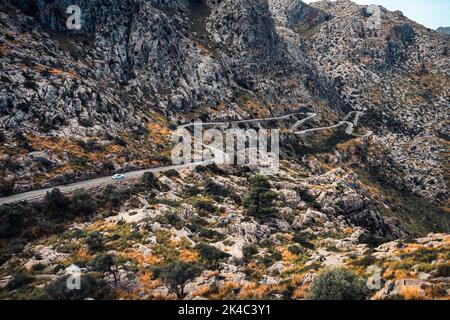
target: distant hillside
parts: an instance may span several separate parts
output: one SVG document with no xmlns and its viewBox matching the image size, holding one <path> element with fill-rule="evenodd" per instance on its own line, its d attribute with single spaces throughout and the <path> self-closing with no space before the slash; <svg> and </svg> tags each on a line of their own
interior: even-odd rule
<svg viewBox="0 0 450 320">
<path fill-rule="evenodd" d="M 439 27 L 436 31 L 448 34 L 450 34 L 450 27 Z"/>
</svg>

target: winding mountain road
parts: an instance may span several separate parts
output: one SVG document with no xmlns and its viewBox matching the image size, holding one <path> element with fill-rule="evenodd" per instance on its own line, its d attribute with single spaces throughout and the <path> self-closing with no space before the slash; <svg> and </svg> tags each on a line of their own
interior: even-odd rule
<svg viewBox="0 0 450 320">
<path fill-rule="evenodd" d="M 308 129 L 300 131 L 294 131 L 306 122 L 316 117 L 316 113 L 297 112 L 278 117 L 234 121 L 222 122 L 202 123 L 202 126 L 218 126 L 234 124 L 235 125 L 246 123 L 254 123 L 259 124 L 270 121 L 275 121 L 289 119 L 294 116 L 302 114 L 306 114 L 307 117 L 296 122 L 289 130 L 292 133 L 302 136 L 319 131 L 333 129 L 347 124 L 346 133 L 353 134 L 353 128 L 357 126 L 359 118 L 363 113 L 359 111 L 352 111 L 341 121 L 337 124 L 332 126 Z M 66 193 L 79 189 L 90 189 L 116 183 L 111 176 L 73 183 L 66 185 L 32 191 L 0 198 L 0 205 L 15 203 L 23 201 L 29 201 L 43 198 L 50 191 L 57 187 L 61 192 Z M 166 172 L 172 170 L 180 170 L 214 163 L 214 160 L 209 160 L 185 164 L 154 168 L 129 172 L 124 174 L 126 180 L 142 177 L 146 173 L 151 173 Z M 185 128 L 194 126 L 194 122 L 180 126 L 180 128 Z M 356 117 L 352 123 L 348 121 L 354 113 Z M 369 131 L 364 137 L 373 133 Z M 208 146 L 203 145 L 207 148 L 213 149 Z"/>
<path fill-rule="evenodd" d="M 89 189 L 116 183 L 111 176 L 78 182 L 71 184 L 38 190 L 28 192 L 0 198 L 0 205 L 14 203 L 39 199 L 44 197 L 47 193 L 56 188 L 58 188 L 61 192 L 65 193 L 80 189 Z M 185 169 L 197 166 L 208 165 L 215 162 L 212 160 L 194 163 L 168 166 L 130 172 L 123 174 L 125 176 L 125 180 L 142 177 L 145 173 L 150 172 L 152 173 L 165 172 L 172 170 L 178 170 Z"/>
</svg>

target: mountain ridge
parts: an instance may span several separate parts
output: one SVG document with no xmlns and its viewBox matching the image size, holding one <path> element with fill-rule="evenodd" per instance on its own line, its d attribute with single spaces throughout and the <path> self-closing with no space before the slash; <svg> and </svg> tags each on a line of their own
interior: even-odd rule
<svg viewBox="0 0 450 320">
<path fill-rule="evenodd" d="M 55 298 L 63 285 L 73 263 L 82 269 L 83 279 L 92 284 L 76 297 L 104 299 L 237 299 L 308 299 L 312 283 L 328 268 L 345 268 L 355 276 L 370 277 L 366 267 L 376 266 L 382 270 L 380 289 L 363 294 L 365 298 L 383 299 L 408 298 L 439 299 L 449 296 L 448 268 L 450 220 L 448 214 L 448 110 L 450 103 L 450 72 L 449 35 L 428 29 L 396 12 L 380 8 L 380 23 L 372 24 L 373 12 L 349 0 L 317 1 L 308 5 L 298 0 L 211 0 L 191 1 L 161 0 L 77 0 L 82 13 L 81 30 L 66 29 L 68 0 L 1 0 L 0 21 L 0 174 L 0 197 L 38 189 L 53 189 L 44 198 L 0 206 L 0 298 Z M 103 182 L 114 174 L 170 166 L 171 132 L 184 124 L 200 120 L 204 122 L 226 122 L 279 117 L 293 112 L 305 115 L 260 123 L 234 123 L 237 127 L 257 129 L 258 125 L 280 128 L 280 171 L 272 176 L 261 176 L 253 166 L 214 165 L 138 176 L 89 189 L 62 193 L 53 187 L 101 177 Z M 169 276 L 181 268 L 188 268 L 193 276 L 175 286 Z M 299 123 L 298 133 L 288 130 Z M 358 125 L 349 122 L 356 113 Z"/>
</svg>

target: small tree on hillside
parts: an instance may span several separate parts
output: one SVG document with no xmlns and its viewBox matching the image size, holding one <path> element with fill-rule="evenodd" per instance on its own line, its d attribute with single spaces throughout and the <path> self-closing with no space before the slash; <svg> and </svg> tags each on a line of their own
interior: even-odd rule
<svg viewBox="0 0 450 320">
<path fill-rule="evenodd" d="M 69 198 L 68 198 L 58 189 L 52 189 L 51 191 L 46 193 L 45 200 L 46 207 L 48 211 L 52 216 L 59 215 L 60 218 L 63 218 L 67 214 L 69 210 L 69 206 L 71 202 Z"/>
<path fill-rule="evenodd" d="M 184 297 L 184 286 L 186 282 L 194 278 L 199 275 L 201 271 L 200 267 L 196 265 L 191 263 L 187 263 L 179 261 L 173 261 L 163 267 L 152 269 L 154 277 L 163 279 L 162 280 L 169 286 L 171 291 L 176 294 L 181 298 Z"/>
<path fill-rule="evenodd" d="M 357 276 L 349 270 L 345 269 L 331 269 L 321 272 L 312 283 L 309 289 L 309 300 L 362 300 L 366 298 L 368 294 L 368 289 L 365 281 Z"/>
<path fill-rule="evenodd" d="M 251 178 L 250 183 L 251 181 L 250 191 L 249 195 L 244 199 L 244 206 L 248 209 L 248 213 L 256 217 L 261 218 L 275 214 L 278 211 L 274 208 L 273 203 L 277 197 L 277 193 L 271 190 L 271 187 L 269 181 L 265 176 L 258 174 Z"/>
<path fill-rule="evenodd" d="M 147 172 L 143 175 L 142 180 L 142 181 L 145 186 L 146 187 L 150 189 L 157 188 L 158 186 L 158 181 L 154 174 L 150 172 Z"/>
<path fill-rule="evenodd" d="M 109 272 L 113 275 L 115 283 L 119 282 L 118 281 L 117 276 L 116 262 L 116 258 L 113 255 L 109 254 L 104 254 L 95 258 L 91 263 L 95 270 L 101 272 Z"/>
<path fill-rule="evenodd" d="M 98 206 L 97 202 L 93 198 L 86 190 L 82 189 L 75 191 L 71 199 L 72 201 L 72 212 L 76 215 L 91 215 L 97 210 Z"/>
</svg>

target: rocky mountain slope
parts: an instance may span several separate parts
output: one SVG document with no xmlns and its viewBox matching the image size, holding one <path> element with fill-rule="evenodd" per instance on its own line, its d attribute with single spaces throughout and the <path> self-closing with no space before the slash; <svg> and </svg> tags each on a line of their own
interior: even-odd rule
<svg viewBox="0 0 450 320">
<path fill-rule="evenodd" d="M 59 185 L 100 175 L 169 164 L 170 131 L 182 123 L 193 121 L 244 119 L 278 116 L 301 109 L 319 114 L 307 127 L 334 125 L 352 111 L 363 111 L 362 124 L 352 136 L 339 129 L 319 133 L 306 139 L 284 132 L 281 137 L 282 159 L 281 172 L 267 181 L 275 199 L 268 217 L 256 217 L 246 202 L 256 171 L 250 167 L 207 167 L 168 173 L 127 184 L 64 196 L 56 193 L 35 204 L 21 204 L 1 207 L 0 224 L 1 257 L 0 298 L 53 298 L 75 265 L 80 266 L 88 289 L 75 298 L 261 298 L 306 299 L 311 282 L 327 267 L 343 267 L 367 278 L 369 265 L 382 268 L 382 287 L 365 294 L 367 298 L 448 298 L 449 274 L 448 148 L 449 72 L 449 36 L 423 27 L 399 13 L 381 9 L 380 28 L 369 28 L 369 9 L 347 0 L 321 1 L 308 5 L 298 0 L 122 0 L 76 0 L 82 12 L 81 30 L 66 30 L 66 9 L 74 1 L 0 0 L 0 141 L 0 195 Z M 175 288 L 166 276 L 171 263 L 184 263 L 193 276 Z"/>
<path fill-rule="evenodd" d="M 353 109 L 367 110 L 366 125 L 387 137 L 380 142 L 389 146 L 388 156 L 404 174 L 395 176 L 411 190 L 430 199 L 443 198 L 445 168 L 439 162 L 442 143 L 433 137 L 447 138 L 446 111 L 448 104 L 448 37 L 417 25 L 400 14 L 382 10 L 381 30 L 367 30 L 367 9 L 348 1 L 322 2 L 309 6 L 298 1 L 221 1 L 129 1 L 80 1 L 83 17 L 81 31 L 65 30 L 65 1 L 57 1 L 49 5 L 40 1 L 5 2 L 2 17 L 2 111 L 1 124 L 4 140 L 10 142 L 3 149 L 4 193 L 21 191 L 117 170 L 148 166 L 164 157 L 152 158 L 151 154 L 163 154 L 169 126 L 195 118 L 246 118 L 263 114 L 281 114 L 287 110 L 296 110 L 303 102 L 321 114 L 331 111 L 322 121 L 333 121 L 342 113 Z M 395 142 L 391 149 L 389 137 Z"/>
<path fill-rule="evenodd" d="M 37 205 L 21 205 L 2 209 L 0 236 L 11 240 L 3 248 L 0 272 L 0 297 L 19 299 L 106 299 L 304 299 L 309 297 L 308 289 L 326 268 L 343 268 L 367 279 L 375 275 L 378 285 L 365 293 L 365 298 L 384 299 L 446 299 L 450 290 L 449 271 L 449 235 L 433 234 L 414 240 L 398 219 L 384 215 L 377 206 L 377 199 L 383 196 L 373 185 L 363 183 L 355 172 L 343 167 L 306 178 L 307 169 L 285 162 L 278 177 L 270 178 L 270 188 L 278 196 L 273 205 L 273 215 L 257 216 L 249 212 L 245 199 L 255 183 L 253 170 L 240 170 L 233 167 L 205 167 L 162 175 L 122 186 L 99 190 L 94 197 L 81 192 L 66 198 L 53 194 Z M 79 271 L 83 280 L 81 291 L 65 290 L 67 278 Z M 14 212 L 23 212 L 25 220 L 14 216 Z M 61 230 L 63 221 L 71 222 Z"/>
</svg>

